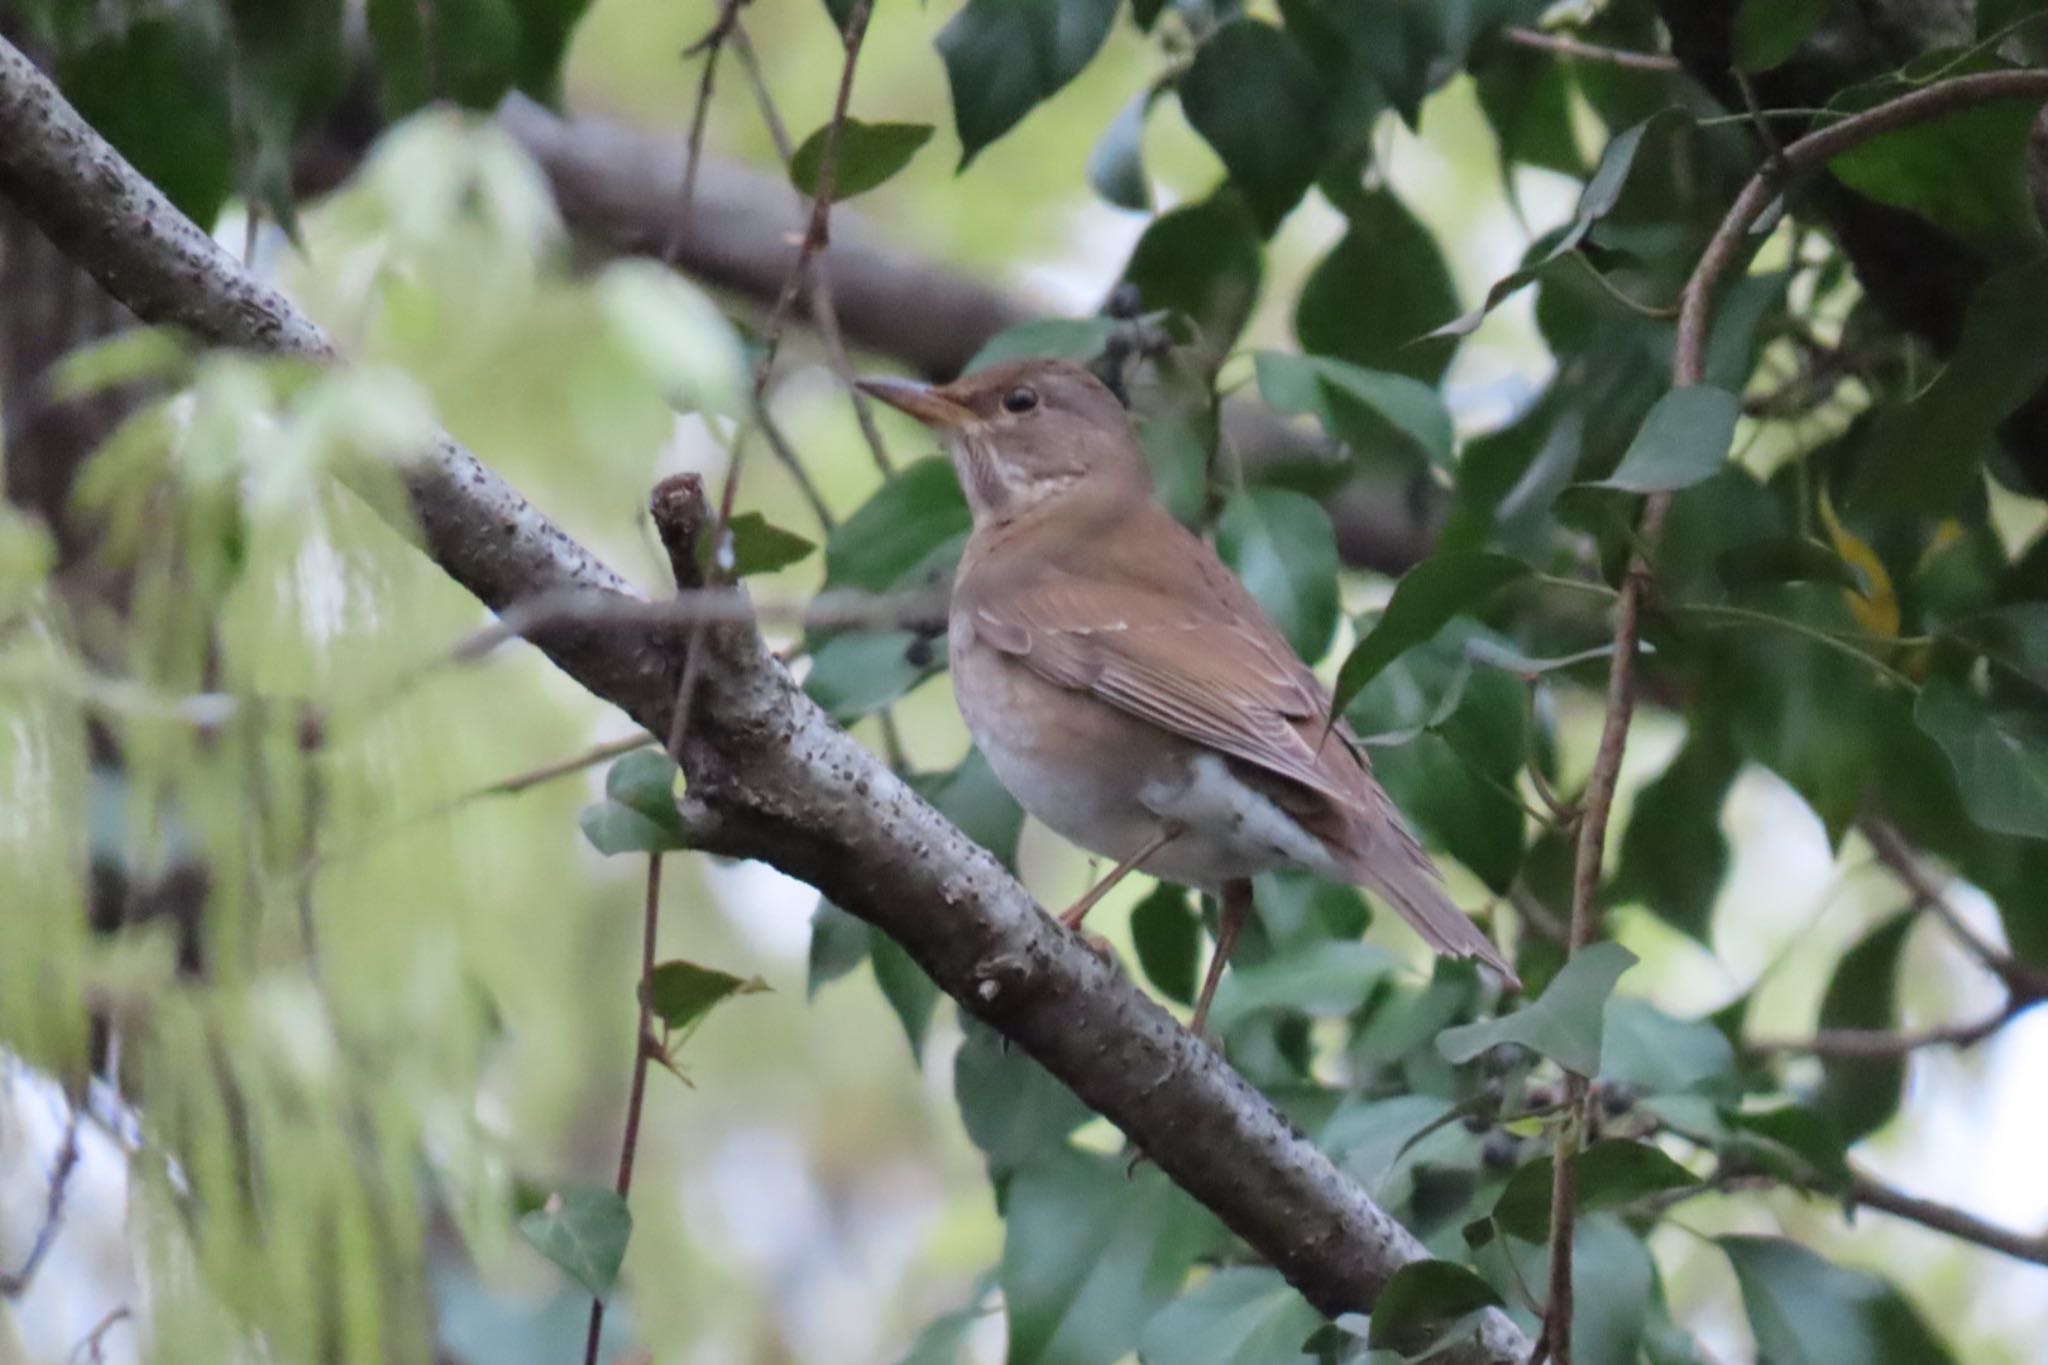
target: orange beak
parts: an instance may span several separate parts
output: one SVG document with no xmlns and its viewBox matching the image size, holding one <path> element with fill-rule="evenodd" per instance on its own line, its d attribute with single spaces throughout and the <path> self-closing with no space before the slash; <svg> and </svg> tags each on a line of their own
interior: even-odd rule
<svg viewBox="0 0 2048 1365">
<path fill-rule="evenodd" d="M 914 381 L 890 378 L 856 379 L 855 388 L 911 416 L 927 426 L 943 430 L 957 429 L 976 419 L 973 411 L 950 397 L 940 388 Z"/>
</svg>

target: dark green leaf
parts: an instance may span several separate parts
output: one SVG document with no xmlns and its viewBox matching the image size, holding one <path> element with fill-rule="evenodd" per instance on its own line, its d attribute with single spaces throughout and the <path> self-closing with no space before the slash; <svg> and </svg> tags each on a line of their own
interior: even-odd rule
<svg viewBox="0 0 2048 1365">
<path fill-rule="evenodd" d="M 964 169 L 984 147 L 1003 135 L 1039 103 L 1061 88 L 1088 64 L 1111 31 L 1118 0 L 969 0 L 942 29 L 936 42 L 947 69 Z"/>
<path fill-rule="evenodd" d="M 1016 324 L 993 337 L 969 360 L 964 372 L 971 374 L 1011 360 L 1039 357 L 1059 357 L 1086 363 L 1096 358 L 1110 338 L 1122 324 L 1113 318 L 1090 318 L 1074 319 L 1050 318 Z"/>
<path fill-rule="evenodd" d="M 1166 995 L 1185 1004 L 1193 1003 L 1201 935 L 1200 919 L 1188 904 L 1186 889 L 1162 882 L 1132 911 L 1131 930 L 1139 962 L 1149 980 Z"/>
<path fill-rule="evenodd" d="M 368 0 L 366 19 L 377 57 L 376 66 L 385 113 L 394 118 L 438 99 L 447 99 L 471 109 L 489 108 L 518 83 L 522 23 L 510 0 Z"/>
<path fill-rule="evenodd" d="M 1304 353 L 1332 356 L 1363 368 L 1398 372 L 1432 385 L 1440 381 L 1454 351 L 1454 339 L 1424 339 L 1445 318 L 1458 313 L 1457 291 L 1435 238 L 1388 189 L 1363 194 L 1350 209 L 1348 232 L 1316 267 L 1301 289 L 1294 317 L 1295 333 Z"/>
<path fill-rule="evenodd" d="M 829 536 L 826 547 L 826 586 L 882 593 L 904 587 L 943 587 L 950 575 L 951 563 L 971 524 L 971 518 L 948 461 L 931 457 L 904 468 Z M 913 581 L 919 573 L 933 577 L 930 583 Z"/>
<path fill-rule="evenodd" d="M 674 851 L 687 847 L 680 819 L 671 796 L 664 809 L 651 805 L 645 810 L 610 800 L 587 806 L 579 814 L 579 827 L 596 851 L 607 856 L 621 853 Z"/>
<path fill-rule="evenodd" d="M 1754 1167 L 1792 1183 L 1817 1190 L 1840 1192 L 1847 1190 L 1851 1177 L 1846 1157 L 1848 1141 L 1839 1124 L 1826 1112 L 1795 1103 L 1768 1110 L 1728 1111 L 1725 1116 L 1729 1134 L 1720 1149 L 1724 1158 L 1740 1156 Z"/>
<path fill-rule="evenodd" d="M 1649 1095 L 1688 1092 L 1725 1092 L 1734 1084 L 1735 1055 L 1726 1036 L 1710 1022 L 1678 1019 L 1637 998 L 1611 997 L 1605 1010 L 1601 1078 Z"/>
<path fill-rule="evenodd" d="M 813 915 L 807 974 L 807 997 L 814 997 L 820 987 L 849 973 L 868 958 L 872 931 L 865 922 L 827 901 L 821 899 Z"/>
<path fill-rule="evenodd" d="M 921 967 L 891 937 L 876 932 L 871 936 L 870 961 L 883 996 L 902 1027 L 914 1061 L 921 1061 L 923 1046 L 940 992 Z"/>
<path fill-rule="evenodd" d="M 1726 465 L 1740 411 L 1740 401 L 1734 394 L 1705 384 L 1670 391 L 1655 404 L 1612 475 L 1591 485 L 1634 493 L 1667 492 L 1685 488 L 1714 476 Z"/>
<path fill-rule="evenodd" d="M 669 1030 L 680 1033 L 693 1029 L 717 1004 L 733 996 L 760 993 L 770 989 L 760 977 L 745 978 L 682 960 L 672 960 L 655 966 L 647 988 L 649 1007 Z"/>
<path fill-rule="evenodd" d="M 1144 309 L 1172 313 L 1188 319 L 1198 331 L 1193 347 L 1208 369 L 1220 364 L 1244 328 L 1259 294 L 1264 264 L 1257 228 L 1241 197 L 1226 186 L 1204 200 L 1182 206 L 1156 218 L 1141 236 L 1124 271 L 1123 280 L 1137 288 Z"/>
<path fill-rule="evenodd" d="M 1552 1060 L 1568 1070 L 1590 1077 L 1600 1073 L 1603 1010 L 1618 978 L 1637 960 L 1628 950 L 1610 941 L 1593 944 L 1574 955 L 1536 1001 L 1510 1014 L 1445 1030 L 1437 1039 L 1439 1051 L 1452 1063 L 1466 1063 L 1501 1042 L 1518 1044 Z"/>
<path fill-rule="evenodd" d="M 559 102 L 560 73 L 573 32 L 593 0 L 511 0 L 521 26 L 515 62 L 515 83 L 518 89 L 550 107 Z"/>
<path fill-rule="evenodd" d="M 1496 1291 L 1468 1267 L 1447 1261 L 1423 1260 L 1404 1265 L 1389 1278 L 1372 1310 L 1368 1341 L 1371 1346 L 1401 1349 L 1411 1353 L 1430 1342 L 1438 1332 L 1466 1314 L 1502 1303 Z"/>
<path fill-rule="evenodd" d="M 1870 934 L 1842 957 L 1824 996 L 1820 1012 L 1821 1028 L 1886 1030 L 1896 1026 L 1897 977 L 1900 958 L 1915 917 L 1905 913 Z M 1819 1107 L 1834 1119 L 1846 1141 L 1855 1142 L 1875 1131 L 1891 1118 L 1903 1097 L 1905 1074 L 1904 1056 L 1862 1059 L 1823 1057 L 1823 1083 L 1817 1099 Z"/>
<path fill-rule="evenodd" d="M 1138 212 L 1150 212 L 1153 199 L 1142 161 L 1142 141 L 1148 112 L 1159 90 L 1155 86 L 1132 98 L 1106 129 L 1090 153 L 1086 168 L 1087 180 L 1101 198 L 1114 206 Z"/>
<path fill-rule="evenodd" d="M 607 1298 L 615 1282 L 632 1230 L 632 1217 L 624 1199 L 609 1189 L 574 1188 L 550 1196 L 545 1206 L 521 1217 L 518 1228 L 527 1241 L 597 1299 Z"/>
<path fill-rule="evenodd" d="M 1220 1034 L 1227 1034 L 1241 1021 L 1265 1010 L 1291 1010 L 1318 1017 L 1335 1017 L 1349 1014 L 1360 1006 L 1377 981 L 1402 967 L 1401 960 L 1385 948 L 1360 942 L 1328 939 L 1304 943 L 1255 965 L 1234 966 L 1224 976 L 1214 1002 L 1210 1024 Z"/>
<path fill-rule="evenodd" d="M 1280 869 L 1254 879 L 1259 922 L 1271 944 L 1280 949 L 1304 939 L 1356 939 L 1365 932 L 1373 916 L 1358 887 L 1333 882 L 1298 869 Z"/>
<path fill-rule="evenodd" d="M 679 774 L 678 766 L 661 750 L 652 747 L 631 752 L 617 760 L 607 772 L 605 788 L 608 799 L 630 808 L 659 823 L 675 822 L 676 816 L 674 786 Z"/>
<path fill-rule="evenodd" d="M 1732 591 L 1795 582 L 1828 583 L 1861 593 L 1867 586 L 1846 561 L 1828 545 L 1799 536 L 1781 536 L 1742 543 L 1719 554 L 1715 561 L 1715 571 L 1723 584 Z"/>
<path fill-rule="evenodd" d="M 1721 726 L 1696 729 L 1667 768 L 1638 795 L 1625 830 L 1613 893 L 1617 899 L 1640 900 L 1661 918 L 1704 945 L 1710 941 L 1711 913 L 1728 868 L 1729 850 L 1720 822 L 1721 807 L 1741 765 L 1741 752 Z"/>
<path fill-rule="evenodd" d="M 1262 350 L 1254 358 L 1261 397 L 1281 412 L 1314 415 L 1330 435 L 1361 455 L 1388 452 L 1404 455 L 1418 464 L 1449 465 L 1455 434 L 1450 416 L 1436 390 L 1408 376 L 1364 369 L 1327 357 L 1303 357 Z"/>
<path fill-rule="evenodd" d="M 1477 607 L 1494 592 L 1529 573 L 1526 564 L 1494 554 L 1451 552 L 1435 555 L 1407 572 L 1401 579 L 1380 618 L 1349 653 L 1339 671 L 1332 708 L 1341 713 L 1368 683 L 1405 651 L 1434 637 L 1453 617 Z"/>
<path fill-rule="evenodd" d="M 1957 641 L 2039 687 L 2048 690 L 2048 602 L 2019 602 L 1970 616 L 1951 625 L 1942 632 L 1944 638 Z"/>
<path fill-rule="evenodd" d="M 2038 254 L 2043 230 L 2027 190 L 2027 135 L 2036 107 L 2021 99 L 1980 105 L 1878 135 L 1829 161 L 1828 171 L 1850 188 L 1878 202 L 1914 213 L 1995 259 Z M 1843 108 L 1897 93 L 1896 89 L 1874 84 L 1836 102 Z"/>
<path fill-rule="evenodd" d="M 1937 676 L 1926 683 L 1914 709 L 1915 722 L 1940 745 L 1952 765 L 1963 800 L 1973 819 L 1987 830 L 2033 838 L 2048 838 L 2048 714 L 2040 710 L 1997 710 L 1961 683 Z"/>
<path fill-rule="evenodd" d="M 1005 1244 L 1000 1279 L 1010 1320 L 1010 1365 L 1108 1365 L 1134 1348 L 1142 1325 L 1176 1294 L 1189 1269 L 1219 1232 L 1211 1217 L 1150 1165 L 1127 1176 L 1125 1158 L 1061 1150 L 1050 1151 L 1017 1170 L 1007 1188 Z"/>
<path fill-rule="evenodd" d="M 1609 1138 L 1592 1144 L 1573 1157 L 1574 1210 L 1581 1215 L 1624 1207 L 1648 1195 L 1697 1185 L 1699 1179 L 1660 1149 L 1647 1143 Z M 1553 1163 L 1548 1156 L 1526 1163 L 1514 1173 L 1494 1208 L 1493 1218 L 1503 1232 L 1530 1242 L 1544 1242 L 1549 1235 Z"/>
<path fill-rule="evenodd" d="M 803 690 L 836 720 L 844 724 L 882 708 L 899 699 L 932 670 L 913 659 L 913 648 L 919 637 L 908 631 L 854 632 L 835 636 L 814 650 Z"/>
<path fill-rule="evenodd" d="M 1946 1365 L 1952 1358 L 1898 1291 L 1874 1275 L 1833 1265 L 1805 1247 L 1777 1237 L 1722 1237 L 1719 1243 L 1734 1269 L 1761 1358 L 1775 1365 Z"/>
<path fill-rule="evenodd" d="M 1328 650 L 1338 622 L 1337 572 L 1339 564 L 1330 517 L 1319 503 L 1299 493 L 1270 487 L 1253 487 L 1230 497 L 1217 524 L 1217 550 L 1303 659 L 1314 662 Z"/>
<path fill-rule="evenodd" d="M 1263 1267 L 1235 1266 L 1218 1270 L 1149 1320 L 1138 1343 L 1138 1355 L 1145 1365 L 1314 1365 L 1315 1357 L 1301 1348 L 1325 1321 L 1276 1271 Z"/>
<path fill-rule="evenodd" d="M 1063 1144 L 1067 1135 L 1091 1117 L 1091 1112 L 1063 1085 L 1031 1058 L 978 1020 L 963 1017 L 964 1039 L 955 1059 L 954 1078 L 956 1101 L 968 1136 L 984 1152 L 994 1172 L 1005 1173 Z"/>
<path fill-rule="evenodd" d="M 1288 35 L 1268 24 L 1239 18 L 1218 28 L 1199 48 L 1192 66 L 1178 84 L 1180 99 L 1189 121 L 1215 151 L 1268 236 L 1297 204 L 1314 179 L 1327 149 L 1326 101 L 1318 73 Z"/>
<path fill-rule="evenodd" d="M 932 136 L 933 128 L 929 124 L 896 122 L 867 123 L 849 116 L 841 126 L 832 192 L 833 201 L 844 201 L 874 189 L 901 171 Z M 791 155 L 789 175 L 797 189 L 810 198 L 818 196 L 825 149 L 831 128 L 829 123 L 810 134 Z"/>
<path fill-rule="evenodd" d="M 1825 15 L 1833 0 L 1743 0 L 1734 20 L 1733 46 L 1736 65 L 1748 71 L 1765 71 L 1777 67 L 1791 57 Z"/>
<path fill-rule="evenodd" d="M 167 15 L 117 25 L 85 47 L 66 53 L 57 63 L 57 81 L 78 112 L 179 208 L 201 226 L 210 228 L 234 184 L 234 153 L 228 84 L 219 77 L 220 54 L 204 22 L 193 16 Z"/>
<path fill-rule="evenodd" d="M 760 512 L 746 512 L 734 516 L 726 529 L 731 539 L 733 565 L 732 572 L 735 577 L 774 572 L 803 560 L 816 548 L 815 543 L 802 536 L 770 524 Z"/>
</svg>

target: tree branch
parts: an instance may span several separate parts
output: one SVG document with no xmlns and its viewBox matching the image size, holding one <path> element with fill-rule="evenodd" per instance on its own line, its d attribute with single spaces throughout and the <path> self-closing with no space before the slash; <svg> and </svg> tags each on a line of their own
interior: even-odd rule
<svg viewBox="0 0 2048 1365">
<path fill-rule="evenodd" d="M 750 625 L 720 624 L 703 631 L 701 710 L 684 743 L 686 825 L 706 850 L 762 860 L 801 878 L 896 939 L 946 992 L 1034 1056 L 1263 1255 L 1320 1310 L 1332 1314 L 1369 1307 L 1392 1272 L 1427 1251 L 1209 1048 L 1042 910 L 987 852 L 960 833 L 802 695 Z M 281 296 L 250 277 L 98 137 L 18 51 L 0 42 L 0 186 L 62 247 L 148 322 L 179 324 L 212 343 L 330 360 L 328 340 Z M 616 574 L 564 534 L 455 442 L 443 436 L 403 468 L 425 552 L 495 611 L 553 592 L 584 593 L 597 604 L 631 594 Z M 658 735 L 667 733 L 679 670 L 673 634 L 560 626 L 530 636 L 569 675 Z M 1447 1359 L 1501 1365 L 1525 1356 L 1528 1342 L 1503 1314 L 1485 1316 L 1476 1341 Z M 907 324 L 929 327 L 928 309 L 900 309 Z"/>
</svg>

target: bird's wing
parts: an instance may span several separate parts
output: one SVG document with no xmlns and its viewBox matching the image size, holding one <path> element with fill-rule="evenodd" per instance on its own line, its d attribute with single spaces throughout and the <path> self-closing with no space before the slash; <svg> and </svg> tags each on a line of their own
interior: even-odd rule
<svg viewBox="0 0 2048 1365">
<path fill-rule="evenodd" d="M 1364 795 L 1343 770 L 1356 763 L 1328 763 L 1322 747 L 1347 751 L 1347 736 L 1327 733 L 1328 697 L 1280 636 L 1261 616 L 1221 610 L 1209 600 L 1181 595 L 1171 597 L 1139 587 L 1057 574 L 975 602 L 971 620 L 977 637 L 1059 686 L 1089 693 L 1135 716 L 1349 805 Z"/>
</svg>

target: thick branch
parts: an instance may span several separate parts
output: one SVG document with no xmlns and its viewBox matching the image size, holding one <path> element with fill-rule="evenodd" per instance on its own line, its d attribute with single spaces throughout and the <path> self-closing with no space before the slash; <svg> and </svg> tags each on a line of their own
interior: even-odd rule
<svg viewBox="0 0 2048 1365">
<path fill-rule="evenodd" d="M 702 712 L 685 745 L 689 824 L 707 849 L 765 860 L 804 879 L 899 940 L 942 988 L 1025 1049 L 1108 1118 L 1328 1314 L 1368 1307 L 1390 1274 L 1426 1251 L 1219 1057 L 1040 909 L 1002 868 L 837 727 L 797 689 L 750 625 L 722 625 L 704 631 Z M 277 294 L 251 278 L 102 142 L 19 52 L 0 43 L 0 187 L 145 321 L 180 324 L 212 343 L 326 358 L 331 350 L 317 328 Z M 429 556 L 495 610 L 567 590 L 605 600 L 627 591 L 615 573 L 569 539 L 452 440 L 442 438 L 407 467 L 405 480 Z M 677 674 L 672 638 L 558 626 L 534 641 L 588 689 L 665 735 Z M 1474 1362 L 1518 1362 L 1528 1345 L 1504 1315 L 1486 1318 L 1479 1343 L 1454 1358 Z"/>
</svg>

